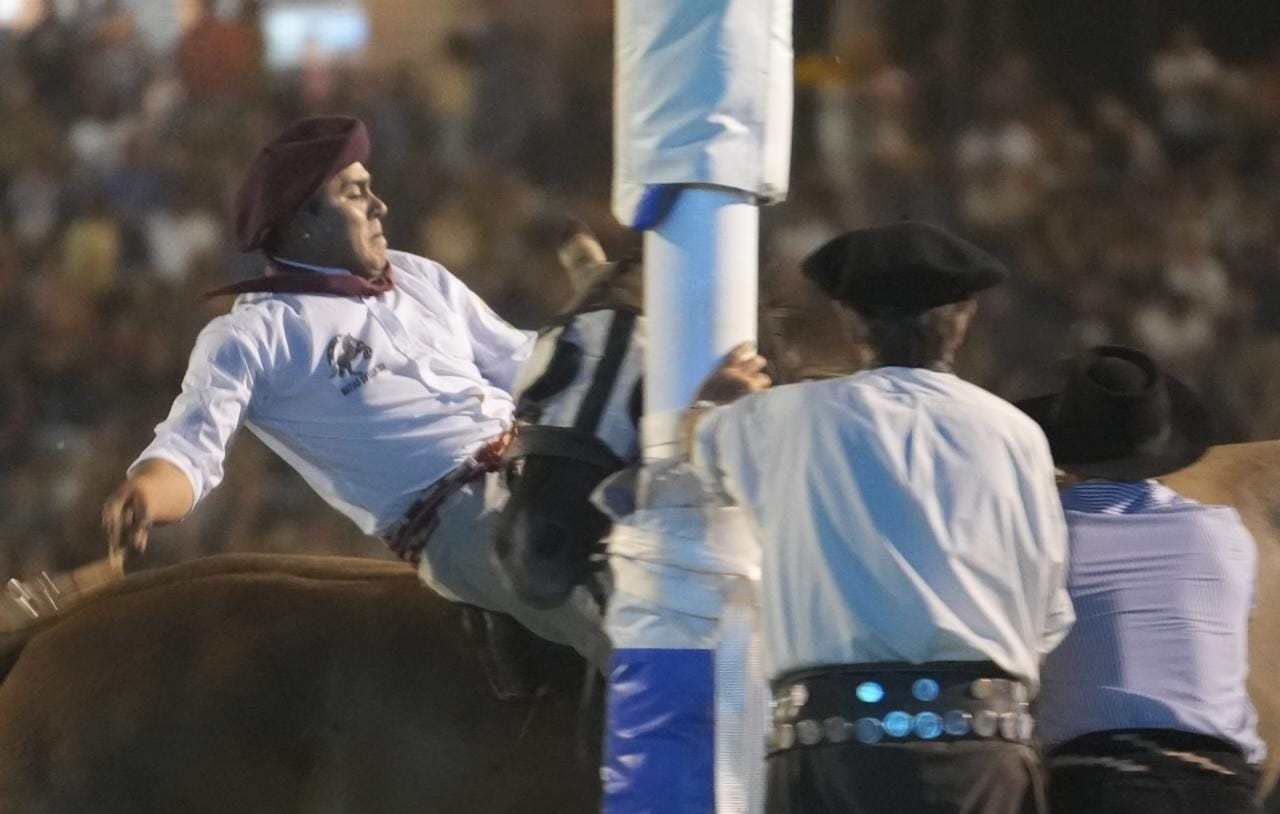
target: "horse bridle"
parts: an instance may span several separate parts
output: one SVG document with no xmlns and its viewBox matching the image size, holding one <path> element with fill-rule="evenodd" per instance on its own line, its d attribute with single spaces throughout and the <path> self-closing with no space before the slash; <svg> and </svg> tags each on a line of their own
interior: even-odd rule
<svg viewBox="0 0 1280 814">
<path fill-rule="evenodd" d="M 622 469 L 626 465 L 603 441 L 593 434 L 570 427 L 524 425 L 519 428 L 515 441 L 508 445 L 503 455 L 504 467 L 513 461 L 530 455 L 560 457 L 587 464 L 612 472 Z"/>
<path fill-rule="evenodd" d="M 516 460 L 531 455 L 559 457 L 587 464 L 613 473 L 627 465 L 596 433 L 607 401 L 621 371 L 639 314 L 636 309 L 620 307 L 614 309 L 604 351 L 588 394 L 571 427 L 544 425 L 529 423 L 519 425 L 517 437 L 503 452 L 504 469 Z"/>
</svg>

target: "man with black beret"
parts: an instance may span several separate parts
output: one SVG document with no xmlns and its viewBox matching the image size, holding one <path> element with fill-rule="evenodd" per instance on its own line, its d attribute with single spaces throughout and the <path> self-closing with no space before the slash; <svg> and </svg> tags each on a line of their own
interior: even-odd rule
<svg viewBox="0 0 1280 814">
<path fill-rule="evenodd" d="M 1193 390 L 1164 374 L 1148 355 L 1130 347 L 1099 346 L 1056 368 L 1050 392 L 1017 402 L 1047 433 L 1063 487 L 1061 495 L 1070 536 L 1068 589 L 1080 620 L 1045 661 L 1036 712 L 1050 775 L 1049 797 L 1054 814 L 1238 813 L 1260 811 L 1253 798 L 1266 748 L 1257 731 L 1257 717 L 1248 692 L 1248 621 L 1253 606 L 1258 550 L 1235 508 L 1205 505 L 1178 494 L 1155 479 L 1191 465 L 1206 452 L 1210 433 L 1207 414 Z"/>
<path fill-rule="evenodd" d="M 515 410 L 510 391 L 520 366 L 531 352 L 533 335 L 512 328 L 437 262 L 388 248 L 382 225 L 388 207 L 374 194 L 368 169 L 369 139 L 364 123 L 350 117 L 328 116 L 298 120 L 260 150 L 246 172 L 236 196 L 235 237 L 242 252 L 261 250 L 269 260 L 266 276 L 221 288 L 211 295 L 240 294 L 230 312 L 209 322 L 197 339 L 181 391 L 152 442 L 129 469 L 127 481 L 107 500 L 102 514 L 111 546 L 145 547 L 150 527 L 179 520 L 221 481 L 226 450 L 243 424 L 296 470 L 331 505 L 367 533 L 384 537 L 402 558 L 417 565 L 425 582 L 446 598 L 513 615 L 538 635 L 576 648 L 600 664 L 609 647 L 594 610 L 585 601 L 549 611 L 528 609 L 504 587 L 491 560 L 488 536 L 499 482 L 494 464 L 509 436 Z M 472 629 L 493 630 L 492 619 Z"/>
<path fill-rule="evenodd" d="M 1063 638 L 1074 617 L 1065 590 L 1066 530 L 1056 493 L 1049 447 L 1041 430 L 1015 407 L 952 374 L 951 362 L 976 308 L 974 296 L 1009 276 L 1002 264 L 970 243 L 929 224 L 902 222 L 838 236 L 805 259 L 803 272 L 862 321 L 873 367 L 850 376 L 781 386 L 762 393 L 761 362 L 748 348 L 738 348 L 701 388 L 698 399 L 731 404 L 693 407 L 685 421 L 691 464 L 706 484 L 748 510 L 762 548 L 763 655 L 774 689 L 774 727 L 768 763 L 767 811 L 771 814 L 838 812 L 955 812 L 1003 814 L 1045 811 L 1028 701 L 1038 689 L 1040 660 Z"/>
</svg>

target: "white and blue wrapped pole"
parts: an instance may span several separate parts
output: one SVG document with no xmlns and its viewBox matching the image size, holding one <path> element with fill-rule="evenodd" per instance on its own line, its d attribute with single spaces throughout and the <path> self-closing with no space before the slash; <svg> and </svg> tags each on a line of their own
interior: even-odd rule
<svg viewBox="0 0 1280 814">
<path fill-rule="evenodd" d="M 645 231 L 645 305 L 648 323 L 643 440 L 645 467 L 634 513 L 618 518 L 608 546 L 616 585 L 606 620 L 613 643 L 604 767 L 604 811 L 608 814 L 705 814 L 747 814 L 758 807 L 764 703 L 754 657 L 754 605 L 759 556 L 739 510 L 712 506 L 676 460 L 679 416 L 714 363 L 739 342 L 756 339 L 759 205 L 785 197 L 790 157 L 792 87 L 791 0 L 617 0 L 615 46 L 616 66 L 614 212 L 623 224 Z"/>
<path fill-rule="evenodd" d="M 742 510 L 720 505 L 700 484 L 687 465 L 672 461 L 650 463 L 639 474 L 638 504 L 616 520 L 608 545 L 614 584 L 606 620 L 615 649 L 610 667 L 608 722 L 603 780 L 606 812 L 714 812 L 744 814 L 757 811 L 763 788 L 763 731 L 767 694 L 760 670 L 756 632 L 756 602 L 760 554 Z M 606 496 L 601 508 L 612 509 Z"/>
</svg>

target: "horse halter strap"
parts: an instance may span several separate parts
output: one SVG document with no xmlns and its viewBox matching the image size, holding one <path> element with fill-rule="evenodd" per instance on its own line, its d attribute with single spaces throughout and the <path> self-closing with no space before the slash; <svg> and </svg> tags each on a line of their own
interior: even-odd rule
<svg viewBox="0 0 1280 814">
<path fill-rule="evenodd" d="M 504 462 L 532 455 L 564 458 L 588 464 L 612 472 L 622 469 L 626 465 L 607 445 L 593 434 L 573 428 L 550 426 L 526 425 L 521 427 L 518 435 L 506 448 L 502 456 Z"/>
</svg>

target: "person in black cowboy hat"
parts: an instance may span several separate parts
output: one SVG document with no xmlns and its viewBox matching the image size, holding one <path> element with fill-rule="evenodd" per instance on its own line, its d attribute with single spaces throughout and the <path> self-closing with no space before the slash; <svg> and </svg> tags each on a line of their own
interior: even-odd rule
<svg viewBox="0 0 1280 814">
<path fill-rule="evenodd" d="M 950 366 L 975 310 L 975 294 L 1006 279 L 1006 268 L 979 248 L 935 226 L 904 221 L 881 228 L 854 230 L 821 247 L 805 261 L 802 271 L 864 324 L 863 354 L 874 366 L 850 376 L 788 385 L 734 399 L 763 385 L 760 358 L 741 346 L 706 380 L 697 398 L 728 406 L 696 405 L 686 416 L 686 440 L 692 466 L 710 489 L 725 494 L 751 514 L 763 552 L 763 657 L 774 686 L 775 708 L 766 808 L 771 814 L 838 812 L 954 812 L 1002 814 L 1045 811 L 1038 759 L 1029 742 L 1032 721 L 1026 703 L 1038 686 L 1040 658 L 1062 639 L 1073 618 L 1065 590 L 1066 529 L 1054 484 L 1050 449 L 1040 428 L 1010 404 L 952 374 Z"/>
<path fill-rule="evenodd" d="M 1017 403 L 1046 430 L 1064 488 L 1061 495 L 1070 532 L 1069 590 L 1079 619 L 1063 643 L 1048 656 L 1042 668 L 1042 691 L 1036 706 L 1040 737 L 1049 757 L 1051 809 L 1057 813 L 1255 812 L 1256 765 L 1266 755 L 1247 690 L 1247 620 L 1252 606 L 1257 554 L 1254 541 L 1233 508 L 1203 505 L 1175 493 L 1155 479 L 1194 463 L 1206 451 L 1210 434 L 1206 413 L 1196 395 L 1182 383 L 1163 374 L 1149 356 L 1135 349 L 1102 345 L 1056 369 L 1059 382 L 1050 392 Z"/>
</svg>

